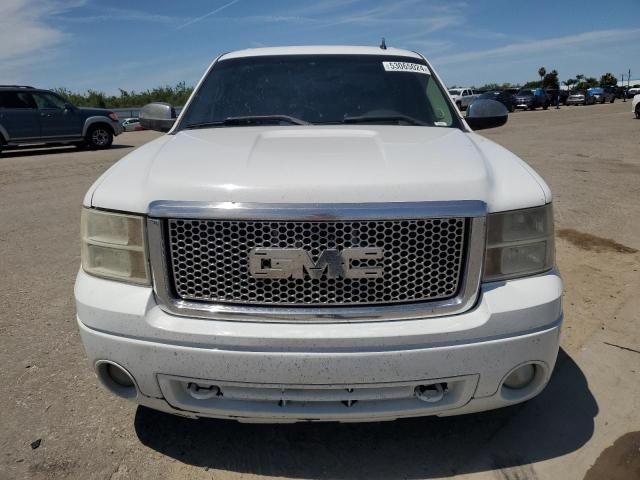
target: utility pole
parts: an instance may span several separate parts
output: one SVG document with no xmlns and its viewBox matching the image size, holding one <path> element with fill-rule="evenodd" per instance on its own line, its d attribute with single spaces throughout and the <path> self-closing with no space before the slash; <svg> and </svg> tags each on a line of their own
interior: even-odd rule
<svg viewBox="0 0 640 480">
<path fill-rule="evenodd" d="M 622 73 L 621 76 L 621 87 L 623 91 L 623 102 L 626 102 L 626 99 L 627 95 L 625 90 L 624 92 L 624 73 Z"/>
</svg>

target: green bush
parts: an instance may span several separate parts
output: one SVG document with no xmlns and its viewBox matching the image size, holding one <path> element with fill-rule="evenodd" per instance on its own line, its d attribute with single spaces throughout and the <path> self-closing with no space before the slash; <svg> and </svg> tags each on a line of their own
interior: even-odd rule
<svg viewBox="0 0 640 480">
<path fill-rule="evenodd" d="M 158 87 L 140 92 L 121 90 L 119 95 L 107 95 L 103 92 L 92 90 L 88 90 L 84 93 L 73 92 L 68 89 L 62 87 L 53 89 L 53 91 L 59 94 L 75 105 L 81 107 L 116 108 L 126 108 L 141 107 L 149 103 L 158 101 L 170 103 L 175 106 L 183 106 L 186 102 L 194 88 L 186 86 L 185 82 L 181 82 L 174 86 L 170 86 Z"/>
</svg>

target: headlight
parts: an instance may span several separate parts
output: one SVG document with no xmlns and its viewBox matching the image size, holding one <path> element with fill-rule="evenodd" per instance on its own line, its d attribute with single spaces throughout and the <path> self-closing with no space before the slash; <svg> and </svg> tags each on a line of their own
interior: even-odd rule
<svg viewBox="0 0 640 480">
<path fill-rule="evenodd" d="M 554 231 L 552 205 L 548 204 L 540 207 L 489 214 L 487 225 L 487 246 L 483 282 L 495 281 L 541 273 L 552 268 L 555 262 Z"/>
<path fill-rule="evenodd" d="M 83 270 L 90 274 L 109 279 L 146 285 L 150 285 L 150 278 L 146 250 L 144 218 L 140 216 L 120 214 L 85 208 L 82 212 L 81 225 L 81 233 L 82 247 L 81 256 Z"/>
<path fill-rule="evenodd" d="M 110 112 L 108 115 L 108 117 L 112 120 L 117 122 L 118 120 L 118 115 L 114 112 Z"/>
</svg>

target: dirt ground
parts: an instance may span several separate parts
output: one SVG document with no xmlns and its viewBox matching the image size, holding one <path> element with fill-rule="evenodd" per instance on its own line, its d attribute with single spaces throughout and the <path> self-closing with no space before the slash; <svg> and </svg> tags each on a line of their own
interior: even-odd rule
<svg viewBox="0 0 640 480">
<path fill-rule="evenodd" d="M 629 102 L 514 113 L 505 127 L 486 132 L 486 136 L 509 148 L 530 163 L 549 183 L 555 195 L 558 261 L 565 283 L 565 322 L 560 356 L 552 381 L 542 395 L 523 405 L 486 413 L 450 418 L 430 418 L 373 424 L 301 424 L 281 426 L 249 425 L 210 420 L 195 421 L 156 413 L 110 395 L 100 387 L 85 358 L 75 323 L 72 289 L 79 262 L 79 216 L 82 197 L 95 178 L 121 157 L 158 134 L 151 132 L 123 133 L 108 152 L 78 151 L 73 148 L 2 153 L 0 165 L 0 479 L 76 478 L 81 479 L 190 479 L 275 477 L 336 479 L 345 478 L 458 478 L 520 480 L 547 479 L 640 480 L 640 253 L 640 121 L 633 119 Z"/>
</svg>

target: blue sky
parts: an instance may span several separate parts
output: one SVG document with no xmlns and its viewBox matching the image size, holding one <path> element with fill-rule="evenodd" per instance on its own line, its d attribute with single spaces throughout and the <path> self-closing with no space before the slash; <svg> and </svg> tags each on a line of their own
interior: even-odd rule
<svg viewBox="0 0 640 480">
<path fill-rule="evenodd" d="M 0 0 L 0 83 L 26 83 L 48 88 L 62 86 L 75 90 L 95 89 L 114 94 L 118 88 L 137 90 L 182 81 L 194 84 L 212 59 L 221 52 L 248 47 L 311 44 L 339 44 L 378 45 L 381 37 L 386 37 L 388 45 L 420 51 L 430 59 L 448 85 L 479 85 L 489 82 L 522 82 L 536 78 L 539 66 L 558 70 L 562 80 L 580 74 L 598 77 L 607 70 L 618 76 L 631 68 L 633 78 L 640 78 L 640 2 L 636 0 L 618 0 L 610 3 L 590 0 L 539 0 L 523 2 L 508 0 L 477 1 L 413 0 L 331 0 L 319 1 L 293 0 L 182 0 L 178 1 L 126 0 Z"/>
</svg>

